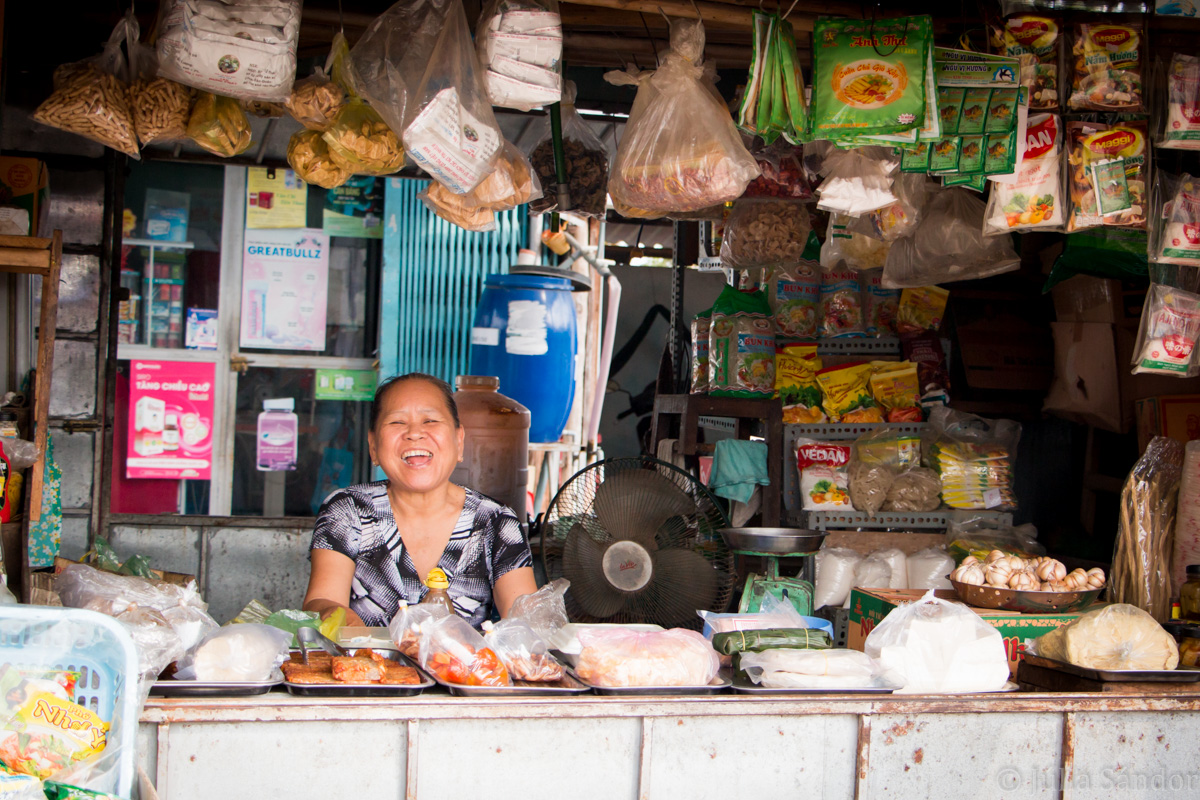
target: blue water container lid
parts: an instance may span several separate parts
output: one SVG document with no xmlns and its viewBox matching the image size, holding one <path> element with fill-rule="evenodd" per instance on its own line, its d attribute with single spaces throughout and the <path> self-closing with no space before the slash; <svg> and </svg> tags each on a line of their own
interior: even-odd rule
<svg viewBox="0 0 1200 800">
<path fill-rule="evenodd" d="M 485 285 L 489 287 L 515 289 L 526 289 L 572 291 L 573 287 L 569 280 L 558 278 L 527 275 L 510 275 L 494 274 L 487 277 Z"/>
</svg>

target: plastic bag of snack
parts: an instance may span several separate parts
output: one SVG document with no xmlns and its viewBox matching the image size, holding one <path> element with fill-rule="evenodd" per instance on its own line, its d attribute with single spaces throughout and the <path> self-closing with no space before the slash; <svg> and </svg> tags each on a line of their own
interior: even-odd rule
<svg viewBox="0 0 1200 800">
<path fill-rule="evenodd" d="M 817 208 L 831 212 L 852 216 L 860 216 L 897 203 L 898 199 L 893 191 L 893 179 L 900 167 L 900 158 L 891 148 L 877 147 L 862 147 L 850 149 L 837 149 L 826 156 L 822 163 L 821 173 L 825 178 L 815 191 L 818 196 Z"/>
<path fill-rule="evenodd" d="M 457 195 L 447 190 L 435 181 L 418 194 L 418 198 L 429 210 L 442 219 L 467 231 L 474 232 L 489 232 L 497 229 L 495 212 L 481 206 L 471 205 L 463 201 L 464 195 Z"/>
<path fill-rule="evenodd" d="M 1144 112 L 1143 83 L 1145 56 L 1145 30 L 1143 22 L 1128 20 L 1129 24 L 1091 23 L 1076 23 L 1073 29 L 1072 56 L 1072 89 L 1068 104 L 1072 110 L 1118 111 L 1128 113 Z"/>
<path fill-rule="evenodd" d="M 285 104 L 285 108 L 291 116 L 309 130 L 323 131 L 329 128 L 345 101 L 346 94 L 342 87 L 332 81 L 322 70 L 318 69 L 314 75 L 296 82 Z"/>
<path fill-rule="evenodd" d="M 179 140 L 185 138 L 191 107 L 193 92 L 191 88 L 166 78 L 157 76 L 158 62 L 155 48 L 139 43 L 137 22 L 134 18 L 129 25 L 129 39 L 127 43 L 129 54 L 130 80 L 129 98 L 131 111 L 138 138 L 143 146 L 154 142 Z"/>
<path fill-rule="evenodd" d="M 1150 241 L 1150 260 L 1160 264 L 1172 264 L 1200 266 L 1200 182 L 1187 173 L 1176 177 L 1158 169 L 1155 174 L 1155 184 L 1152 220 L 1154 224 Z"/>
<path fill-rule="evenodd" d="M 775 334 L 770 307 L 765 294 L 761 291 L 743 292 L 727 285 L 713 305 L 710 332 L 709 361 L 710 394 L 729 397 L 768 398 L 773 397 L 775 384 Z"/>
<path fill-rule="evenodd" d="M 494 624 L 489 621 L 484 623 L 484 641 L 499 657 L 512 680 L 538 682 L 553 682 L 563 679 L 563 666 L 547 653 L 547 645 L 524 620 L 509 618 Z"/>
<path fill-rule="evenodd" d="M 564 597 L 571 584 L 566 578 L 558 578 L 542 586 L 535 592 L 523 595 L 514 600 L 507 619 L 518 619 L 528 624 L 542 640 L 548 642 L 561 628 L 569 623 Z"/>
<path fill-rule="evenodd" d="M 865 331 L 867 335 L 877 337 L 890 336 L 896 333 L 897 315 L 901 290 L 882 286 L 883 270 L 879 269 L 871 270 L 859 270 L 860 280 L 862 285 L 865 310 Z"/>
<path fill-rule="evenodd" d="M 961 509 L 1015 509 L 1016 497 L 1013 491 L 1013 466 L 1022 425 L 1010 420 L 991 420 L 942 407 L 933 410 L 930 415 L 929 428 L 922 437 L 922 451 L 926 465 L 938 472 L 943 484 L 942 498 L 949 507 Z"/>
<path fill-rule="evenodd" d="M 1200 58 L 1182 53 L 1173 53 L 1165 71 L 1166 90 L 1165 99 L 1165 112 L 1162 116 L 1162 124 L 1156 143 L 1159 148 L 1200 150 Z"/>
<path fill-rule="evenodd" d="M 871 394 L 883 411 L 886 421 L 891 423 L 920 422 L 924 419 L 920 403 L 920 387 L 917 366 L 913 362 L 904 362 L 889 362 L 872 375 L 869 382 Z"/>
<path fill-rule="evenodd" d="M 654 73 L 609 72 L 604 79 L 617 85 L 638 85 L 638 92 L 612 167 L 608 191 L 622 216 L 653 218 L 673 212 L 688 212 L 708 208 L 740 197 L 750 181 L 760 173 L 757 164 L 743 144 L 727 108 L 702 66 L 704 30 L 700 20 L 671 20 L 671 47 Z"/>
<path fill-rule="evenodd" d="M 921 405 L 927 417 L 934 407 L 946 405 L 949 401 L 950 381 L 948 367 L 940 339 L 935 332 L 927 331 L 901 333 L 901 345 L 904 358 L 916 364 L 920 389 Z"/>
<path fill-rule="evenodd" d="M 851 451 L 849 445 L 798 438 L 794 447 L 799 473 L 803 510 L 854 510 L 849 494 L 848 473 Z"/>
<path fill-rule="evenodd" d="M 783 408 L 783 420 L 785 424 L 813 424 L 827 421 L 821 402 L 821 392 L 816 380 L 816 375 L 824 366 L 814 344 L 784 346 L 776 355 L 776 386 Z"/>
<path fill-rule="evenodd" d="M 985 214 L 984 233 L 990 235 L 1030 230 L 1053 231 L 1063 229 L 1064 223 L 1062 180 L 1062 158 L 1064 134 L 1060 117 L 1050 114 L 1030 116 L 1027 124 L 1025 148 L 1014 183 L 994 183 Z"/>
<path fill-rule="evenodd" d="M 421 77 L 412 95 L 411 116 L 403 130 L 402 139 L 406 153 L 422 169 L 451 192 L 461 194 L 471 191 L 490 174 L 503 147 L 503 138 L 488 99 L 466 17 L 461 0 L 451 0 L 445 16 L 444 24 Z"/>
<path fill-rule="evenodd" d="M 1200 376 L 1200 360 L 1197 349 L 1197 341 L 1200 337 L 1200 295 L 1156 283 L 1152 283 L 1148 291 L 1140 321 L 1137 340 L 1134 350 L 1133 374 L 1161 374 L 1188 377 Z"/>
<path fill-rule="evenodd" d="M 351 98 L 338 111 L 332 123 L 322 134 L 331 158 L 337 166 L 354 174 L 369 175 L 388 175 L 397 172 L 404 164 L 404 151 L 395 133 L 372 107 L 359 98 Z"/>
<path fill-rule="evenodd" d="M 236 99 L 200 91 L 188 122 L 187 136 L 203 149 L 220 157 L 233 157 L 246 151 L 251 143 L 252 133 L 249 121 Z"/>
<path fill-rule="evenodd" d="M 481 635 L 462 618 L 450 615 L 423 626 L 419 647 L 419 660 L 421 667 L 445 683 L 472 686 L 511 686 L 512 682 L 504 665 L 496 653 L 487 644 Z"/>
<path fill-rule="evenodd" d="M 892 192 L 897 198 L 896 202 L 858 217 L 850 217 L 845 228 L 854 233 L 859 233 L 886 242 L 890 242 L 912 235 L 920 221 L 922 210 L 925 205 L 928 179 L 924 173 L 902 173 L 895 176 L 892 186 Z"/>
<path fill-rule="evenodd" d="M 753 38 L 753 54 L 750 70 L 738 115 L 738 124 L 742 131 L 760 136 L 769 145 L 781 135 L 788 142 L 799 143 L 806 134 L 807 120 L 803 84 L 792 25 L 781 15 L 755 10 L 752 14 Z"/>
<path fill-rule="evenodd" d="M 558 102 L 562 96 L 563 82 L 561 73 L 562 39 L 561 21 L 556 0 L 490 0 L 479 16 L 475 38 L 478 60 L 484 71 L 483 80 L 489 101 L 495 106 L 525 111 Z"/>
<path fill-rule="evenodd" d="M 820 244 L 815 234 L 810 230 L 805 248 L 799 260 L 792 264 L 782 265 L 776 268 L 768 281 L 768 292 L 778 335 L 782 337 L 805 339 L 815 338 L 818 334 L 821 276 L 819 261 Z"/>
<path fill-rule="evenodd" d="M 822 393 L 824 409 L 833 423 L 867 423 L 884 421 L 881 410 L 870 394 L 869 381 L 873 368 L 871 364 L 861 362 L 827 367 L 817 373 L 817 381 Z"/>
<path fill-rule="evenodd" d="M 769 266 L 787 266 L 798 264 L 803 256 L 812 229 L 807 206 L 794 201 L 763 199 L 741 199 L 736 201 L 725 226 L 720 254 L 723 265 L 735 269 L 750 269 Z"/>
<path fill-rule="evenodd" d="M 712 313 L 711 308 L 696 316 L 692 321 L 690 330 L 692 345 L 690 393 L 695 394 L 707 394 L 710 388 L 709 373 L 709 341 Z"/>
<path fill-rule="evenodd" d="M 606 211 L 609 156 L 609 150 L 596 136 L 575 109 L 576 88 L 574 82 L 567 81 L 559 111 L 568 190 L 572 213 L 594 218 L 603 217 Z M 549 114 L 533 122 L 530 140 L 536 143 L 527 153 L 543 188 L 543 196 L 530 202 L 530 213 L 537 214 L 559 211 L 559 202 L 553 140 Z"/>
<path fill-rule="evenodd" d="M 54 92 L 40 104 L 31 117 L 34 121 L 74 133 L 135 158 L 140 158 L 135 122 L 131 111 L 127 84 L 128 66 L 120 47 L 131 35 L 136 42 L 136 21 L 130 11 L 114 28 L 101 54 L 91 59 L 59 66 L 54 73 Z"/>
<path fill-rule="evenodd" d="M 399 605 L 396 613 L 388 625 L 389 634 L 401 653 L 414 661 L 418 661 L 420 641 L 426 625 L 449 614 L 443 606 L 432 604 L 422 604 L 410 605 L 402 601 Z"/>
<path fill-rule="evenodd" d="M 900 333 L 908 333 L 924 331 L 936 331 L 940 329 L 950 291 L 937 286 L 925 286 L 902 289 L 897 310 L 897 328 Z"/>
<path fill-rule="evenodd" d="M 865 326 L 862 305 L 861 285 L 858 271 L 847 266 L 845 262 L 841 262 L 837 267 L 821 269 L 820 304 L 820 336 L 828 338 L 862 336 L 865 331 Z"/>
<path fill-rule="evenodd" d="M 644 631 L 615 627 L 607 630 L 593 629 L 581 630 L 578 635 L 582 648 L 575 668 L 579 677 L 590 685 L 608 687 L 647 686 L 706 686 L 715 678 L 720 668 L 720 658 L 709 641 L 696 631 L 678 628 L 664 630 Z"/>
<path fill-rule="evenodd" d="M 752 153 L 760 169 L 760 175 L 750 182 L 742 197 L 767 197 L 780 199 L 811 200 L 813 196 L 812 189 L 803 166 L 803 154 L 801 148 L 782 139 L 768 146 L 754 149 Z"/>
<path fill-rule="evenodd" d="M 920 287 L 938 283 L 985 278 L 1019 269 L 1021 260 L 1013 247 L 1011 239 L 987 236 L 984 229 L 985 205 L 979 197 L 965 188 L 948 188 L 934 194 L 923 211 L 921 222 L 911 237 L 899 239 L 890 247 L 883 273 L 883 285 L 890 287 Z"/>
<path fill-rule="evenodd" d="M 1148 209 L 1149 142 L 1147 135 L 1147 123 L 1143 120 L 1131 120 L 1112 125 L 1089 121 L 1074 121 L 1067 123 L 1068 164 L 1070 204 L 1067 231 L 1072 232 L 1102 225 L 1146 229 Z"/>
<path fill-rule="evenodd" d="M 492 173 L 472 190 L 464 194 L 454 194 L 441 183 L 433 182 L 418 196 L 426 206 L 440 217 L 471 231 L 493 230 L 495 226 L 494 213 L 510 209 L 527 202 L 531 197 L 540 195 L 541 188 L 527 160 L 512 144 L 505 142 L 504 149 Z"/>
<path fill-rule="evenodd" d="M 847 267 L 859 270 L 884 267 L 891 244 L 870 235 L 850 230 L 851 218 L 836 214 L 831 216 L 826 238 L 820 252 L 820 264 L 827 269 L 836 267 L 843 261 Z"/>
<path fill-rule="evenodd" d="M 1028 93 L 1030 110 L 1039 111 L 1052 111 L 1060 108 L 1059 75 L 1063 38 L 1058 20 L 1048 17 L 1022 14 L 1009 17 L 1003 21 L 1003 25 L 993 29 L 993 41 L 997 46 L 996 51 L 1003 55 L 1019 58 L 1021 83 Z"/>
<path fill-rule="evenodd" d="M 897 474 L 889 487 L 883 507 L 884 511 L 905 512 L 927 512 L 935 510 L 941 506 L 942 482 L 937 473 L 929 468 L 915 467 Z M 919 585 L 911 588 L 924 588 Z"/>
<path fill-rule="evenodd" d="M 287 153 L 287 159 L 289 164 L 303 181 L 328 189 L 342 185 L 350 178 L 352 173 L 338 165 L 332 158 L 320 131 L 314 130 L 302 130 L 290 137 Z"/>
</svg>

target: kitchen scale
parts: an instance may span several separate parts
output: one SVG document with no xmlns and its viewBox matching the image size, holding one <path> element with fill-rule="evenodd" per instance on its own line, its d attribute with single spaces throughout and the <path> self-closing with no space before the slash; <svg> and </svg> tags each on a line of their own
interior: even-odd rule
<svg viewBox="0 0 1200 800">
<path fill-rule="evenodd" d="M 720 531 L 726 543 L 732 551 L 740 555 L 761 557 L 765 563 L 765 574 L 750 573 L 747 577 L 738 608 L 738 613 L 754 613 L 761 610 L 764 599 L 769 596 L 791 604 L 801 616 L 811 616 L 813 612 L 813 584 L 799 577 L 788 577 L 779 575 L 779 559 L 786 557 L 804 557 L 814 555 L 819 549 L 827 533 L 793 528 L 761 528 L 725 528 Z"/>
</svg>

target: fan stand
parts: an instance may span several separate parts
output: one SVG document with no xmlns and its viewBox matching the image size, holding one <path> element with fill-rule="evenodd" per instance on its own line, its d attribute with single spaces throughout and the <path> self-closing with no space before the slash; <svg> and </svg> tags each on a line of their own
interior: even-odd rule
<svg viewBox="0 0 1200 800">
<path fill-rule="evenodd" d="M 769 595 L 779 601 L 788 602 L 803 616 L 811 616 L 813 612 L 813 587 L 810 582 L 801 578 L 781 577 L 779 573 L 779 559 L 787 557 L 804 557 L 814 555 L 810 553 L 769 553 L 746 550 L 733 550 L 734 553 L 745 556 L 756 556 L 765 559 L 765 574 L 750 573 L 747 577 L 738 609 L 738 613 L 755 613 L 761 610 L 764 599 Z"/>
</svg>

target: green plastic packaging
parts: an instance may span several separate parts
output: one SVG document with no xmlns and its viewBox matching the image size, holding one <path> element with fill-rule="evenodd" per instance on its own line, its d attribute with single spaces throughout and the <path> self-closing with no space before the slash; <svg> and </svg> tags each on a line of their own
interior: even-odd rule
<svg viewBox="0 0 1200 800">
<path fill-rule="evenodd" d="M 1060 282 L 1079 274 L 1122 280 L 1139 278 L 1144 279 L 1148 277 L 1148 234 L 1144 231 L 1103 226 L 1073 233 L 1066 237 L 1066 246 L 1055 262 L 1043 290 L 1047 292 Z"/>
<path fill-rule="evenodd" d="M 710 395 L 768 400 L 775 395 L 775 326 L 767 296 L 763 291 L 744 292 L 727 285 L 713 305 L 710 332 L 709 359 Z"/>
<path fill-rule="evenodd" d="M 740 631 L 731 631 L 714 634 L 711 645 L 720 655 L 731 655 L 744 652 L 760 652 L 767 649 L 799 649 L 822 650 L 832 648 L 832 640 L 827 632 L 815 629 L 794 628 L 796 629 L 763 629 Z"/>
<path fill-rule="evenodd" d="M 754 52 L 746 87 L 739 111 L 738 124 L 741 130 L 762 137 L 766 144 L 772 144 L 780 135 L 793 144 L 799 144 L 805 139 L 807 120 L 801 72 L 798 62 L 793 27 L 779 15 L 753 11 Z"/>
</svg>

